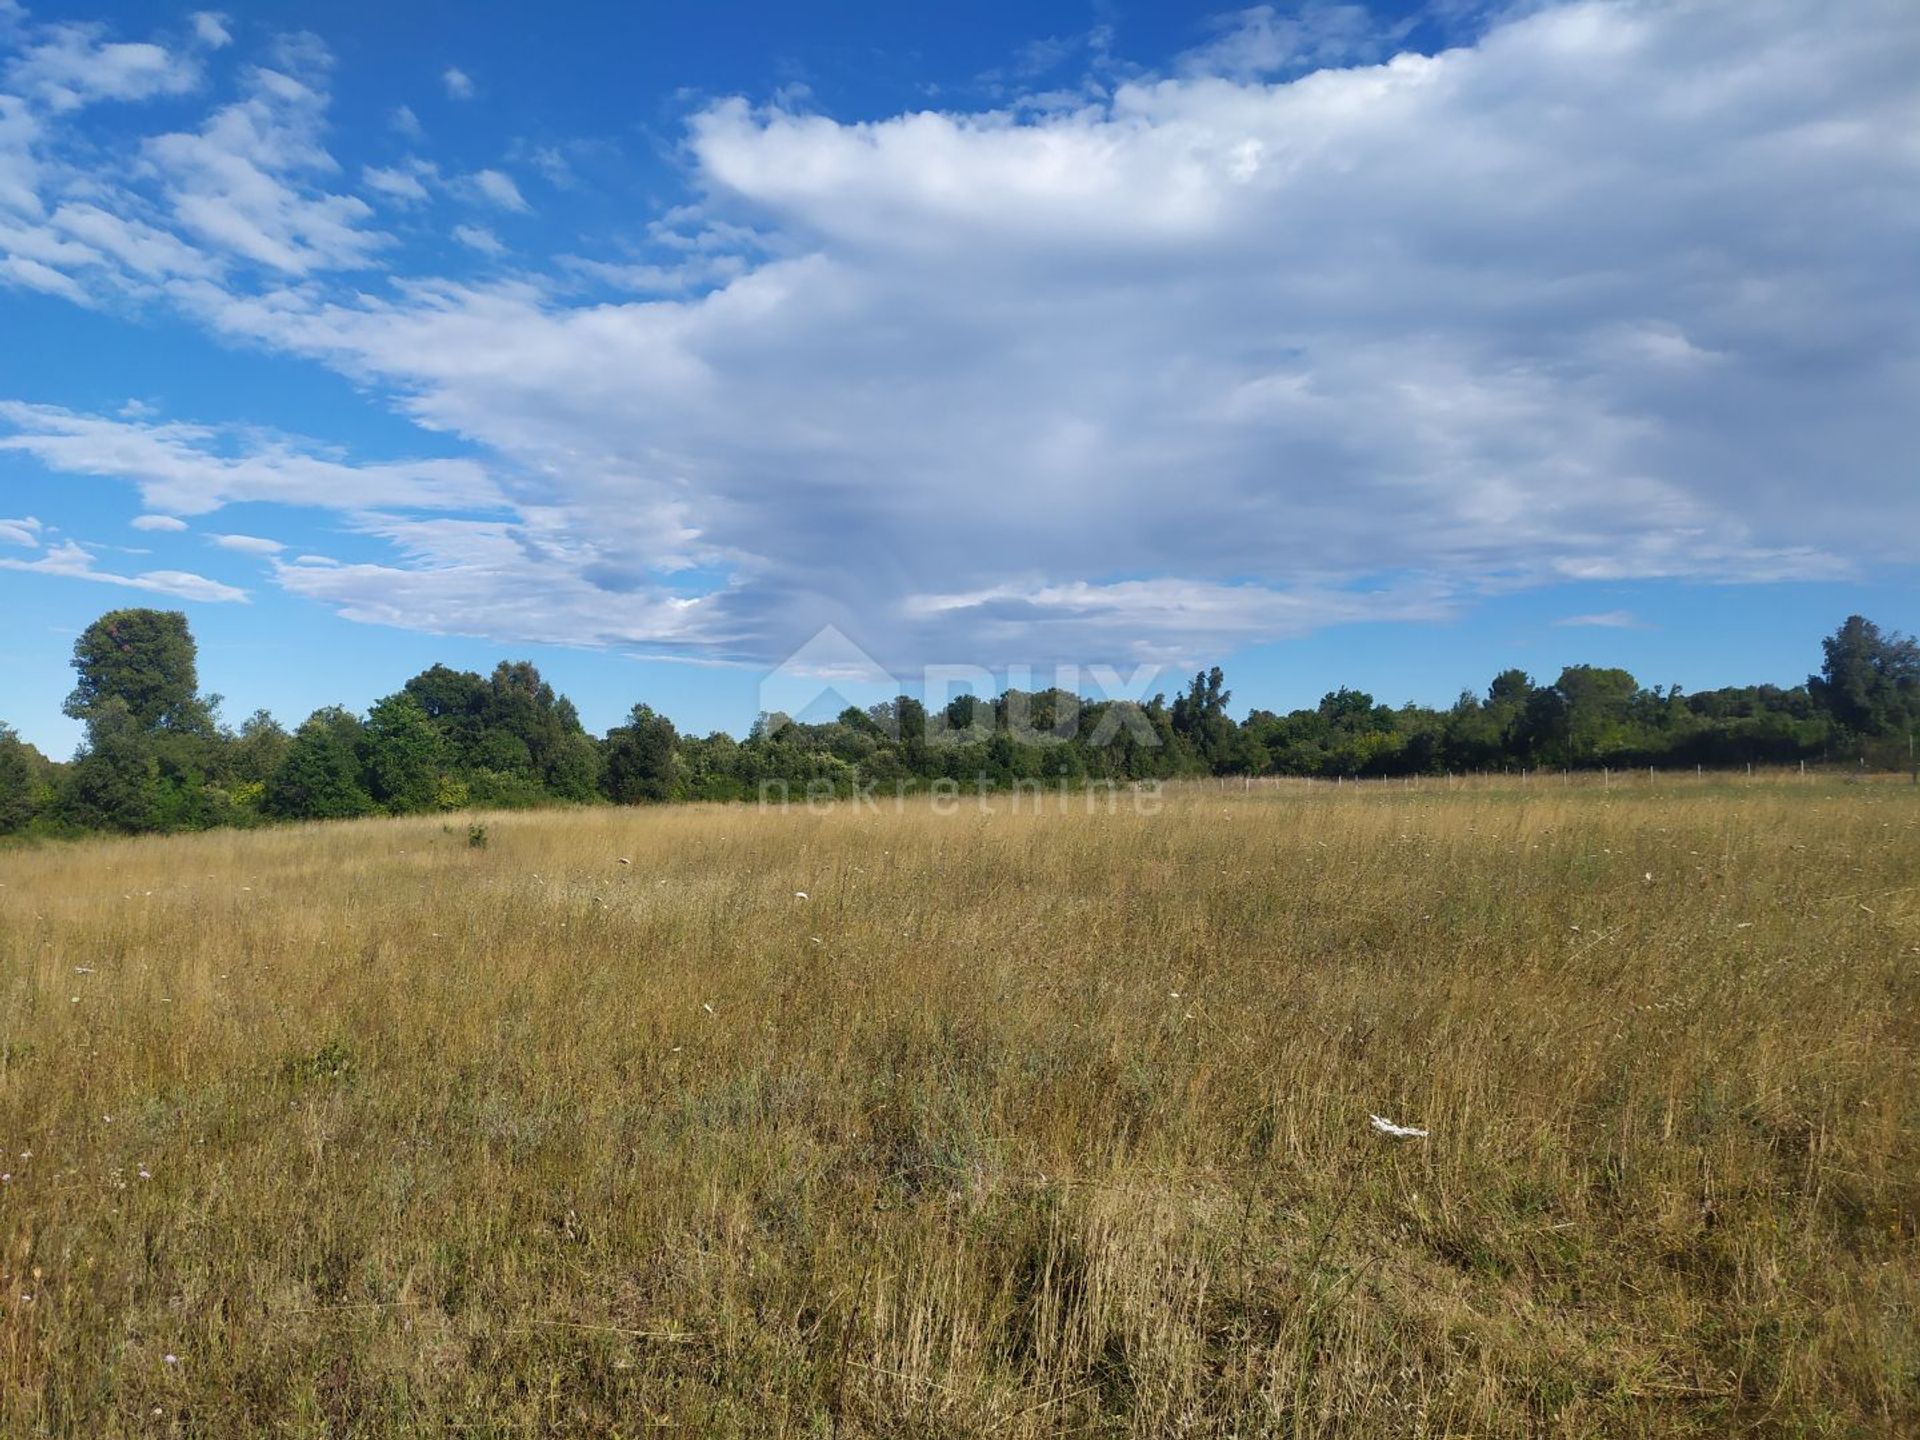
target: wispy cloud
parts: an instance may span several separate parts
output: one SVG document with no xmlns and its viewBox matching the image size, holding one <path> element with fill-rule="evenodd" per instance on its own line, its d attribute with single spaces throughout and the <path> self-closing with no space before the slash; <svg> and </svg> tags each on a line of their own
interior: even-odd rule
<svg viewBox="0 0 1920 1440">
<path fill-rule="evenodd" d="M 204 11 L 194 13 L 191 18 L 196 38 L 210 49 L 220 49 L 232 44 L 232 37 L 228 27 L 228 16 L 214 12 Z"/>
<path fill-rule="evenodd" d="M 232 503 L 251 501 L 340 510 L 387 506 L 429 509 L 492 509 L 505 504 L 504 496 L 483 468 L 469 460 L 447 459 L 356 465 L 312 453 L 286 438 L 249 430 L 227 430 L 194 424 L 132 422 L 19 402 L 0 402 L 0 450 L 30 454 L 49 468 L 65 473 L 110 477 L 134 484 L 147 504 L 172 514 L 141 518 L 138 528 L 166 530 L 173 515 L 205 514 Z"/>
<path fill-rule="evenodd" d="M 442 83 L 448 97 L 457 100 L 471 99 L 476 94 L 476 87 L 470 76 L 458 67 L 449 66 L 442 73 Z"/>
<path fill-rule="evenodd" d="M 1553 624 L 1564 627 L 1623 628 L 1639 628 L 1642 623 L 1633 613 L 1625 610 L 1614 610 L 1603 612 L 1568 616 L 1556 620 Z"/>
<path fill-rule="evenodd" d="M 255 555 L 271 555 L 279 553 L 286 548 L 283 543 L 267 538 L 235 533 L 216 533 L 208 536 L 209 541 L 220 548 Z"/>
<path fill-rule="evenodd" d="M 414 163 L 403 166 L 387 167 L 365 167 L 362 172 L 362 186 L 387 198 L 408 204 L 425 203 L 430 197 L 423 178 L 433 174 L 433 168 L 423 163 Z"/>
<path fill-rule="evenodd" d="M 130 523 L 132 528 L 147 532 L 177 533 L 187 531 L 189 527 L 187 523 L 173 516 L 158 514 L 143 514 L 134 518 Z"/>
<path fill-rule="evenodd" d="M 471 177 L 473 185 L 481 196 L 490 203 L 503 209 L 518 212 L 526 212 L 531 208 L 513 179 L 502 171 L 485 168 Z"/>
<path fill-rule="evenodd" d="M 480 253 L 496 257 L 506 253 L 506 248 L 492 231 L 484 227 L 463 224 L 454 228 L 452 234 L 458 242 Z"/>
<path fill-rule="evenodd" d="M 0 557 L 0 568 L 16 571 L 100 583 L 149 592 L 184 600 L 215 603 L 246 602 L 247 591 L 189 572 L 170 570 L 156 570 L 129 575 L 97 570 L 91 554 L 76 542 L 64 541 L 49 548 L 40 558 L 30 561 Z"/>
</svg>

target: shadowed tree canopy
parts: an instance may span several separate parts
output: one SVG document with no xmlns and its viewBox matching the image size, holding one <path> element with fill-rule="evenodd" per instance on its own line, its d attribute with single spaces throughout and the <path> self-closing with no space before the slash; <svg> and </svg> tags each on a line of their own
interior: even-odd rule
<svg viewBox="0 0 1920 1440">
<path fill-rule="evenodd" d="M 607 796 L 619 804 L 666 800 L 672 797 L 676 768 L 677 733 L 671 721 L 642 703 L 632 708 L 626 725 L 610 730 L 606 743 L 604 786 Z"/>
<path fill-rule="evenodd" d="M 88 713 L 88 741 L 68 772 L 59 803 L 64 819 L 83 828 L 135 832 L 150 828 L 153 818 L 157 772 L 153 737 L 118 694 L 110 694 L 98 700 Z"/>
<path fill-rule="evenodd" d="M 11 727 L 0 722 L 0 834 L 8 834 L 23 828 L 33 818 L 38 802 L 37 791 L 43 786 L 46 763 L 35 748 L 23 741 Z"/>
<path fill-rule="evenodd" d="M 1856 735 L 1871 735 L 1899 729 L 1920 720 L 1920 642 L 1896 632 L 1883 632 L 1873 622 L 1855 614 L 1823 642 L 1824 659 L 1820 675 L 1809 678 L 1808 689 L 1815 701 L 1848 731 Z"/>
<path fill-rule="evenodd" d="M 183 612 L 127 608 L 108 613 L 88 627 L 75 644 L 72 662 L 80 680 L 63 707 L 70 717 L 89 720 L 108 698 L 123 702 L 135 725 L 144 730 L 193 727 L 205 718 L 197 697 L 196 647 Z"/>
</svg>

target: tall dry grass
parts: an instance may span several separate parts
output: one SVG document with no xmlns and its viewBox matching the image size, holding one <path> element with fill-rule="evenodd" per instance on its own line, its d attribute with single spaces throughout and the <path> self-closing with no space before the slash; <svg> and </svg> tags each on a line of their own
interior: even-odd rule
<svg viewBox="0 0 1920 1440">
<path fill-rule="evenodd" d="M 484 850 L 458 825 L 403 820 L 0 853 L 0 1433 L 8 1436 L 749 1435 L 1836 1435 L 1920 1432 L 1920 805 L 1906 788 L 1813 784 L 1728 787 L 1194 790 L 1151 814 L 1038 813 L 693 808 L 487 817 Z M 1369 1113 L 1430 1129 L 1424 1141 L 1375 1134 Z"/>
</svg>

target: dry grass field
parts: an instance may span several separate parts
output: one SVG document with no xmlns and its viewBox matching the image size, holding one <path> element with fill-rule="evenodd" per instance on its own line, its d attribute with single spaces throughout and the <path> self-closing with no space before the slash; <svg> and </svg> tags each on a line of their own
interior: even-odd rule
<svg viewBox="0 0 1920 1440">
<path fill-rule="evenodd" d="M 1901 784 L 1646 782 L 1626 787 L 1190 789 L 1150 813 L 1045 811 L 687 808 L 482 816 L 489 844 L 470 847 L 465 816 L 0 851 L 0 1435 L 39 1436 L 1243 1435 L 1336 1436 L 1851 1435 L 1920 1433 L 1920 800 Z M 1378 1134 L 1369 1114 L 1430 1130 L 1425 1139 Z"/>
</svg>

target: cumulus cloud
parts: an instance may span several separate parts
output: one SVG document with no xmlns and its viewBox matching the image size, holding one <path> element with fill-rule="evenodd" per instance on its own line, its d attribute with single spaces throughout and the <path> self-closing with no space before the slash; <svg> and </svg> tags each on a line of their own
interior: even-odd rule
<svg viewBox="0 0 1920 1440">
<path fill-rule="evenodd" d="M 443 86 L 448 97 L 457 100 L 471 99 L 475 93 L 475 86 L 471 77 L 457 67 L 449 66 L 444 71 L 442 75 Z"/>
<path fill-rule="evenodd" d="M 278 274 L 258 284 L 150 267 L 172 301 L 225 336 L 316 359 L 378 391 L 432 432 L 464 438 L 487 462 L 370 466 L 214 430 L 35 411 L 9 440 L 60 469 L 124 477 L 162 508 L 199 514 L 237 497 L 329 504 L 393 549 L 391 564 L 274 562 L 279 583 L 359 618 L 539 639 L 658 644 L 773 659 L 829 622 L 887 661 L 1196 656 L 1333 622 L 1446 615 L 1491 590 L 1558 581 L 1775 579 L 1910 562 L 1920 540 L 1920 494 L 1909 480 L 1920 342 L 1900 311 L 1920 233 L 1920 151 L 1889 138 L 1920 133 L 1920 13 L 1898 0 L 1829 7 L 1806 0 L 1574 3 L 1516 6 L 1472 42 L 1436 55 L 1402 54 L 1346 6 L 1256 7 L 1173 66 L 1066 105 L 907 114 L 857 124 L 727 100 L 692 117 L 685 151 L 697 201 L 586 256 L 484 285 L 414 275 L 393 289 L 347 288 L 328 273 L 364 263 L 381 240 L 330 191 L 319 82 L 279 71 L 193 136 L 216 154 L 152 152 L 173 232 Z M 133 268 L 98 237 L 62 229 L 18 242 L 19 284 Z M 0 106 L 0 172 L 37 199 L 39 139 L 10 142 Z M 526 204 L 504 172 L 483 171 L 464 188 L 510 210 Z M 180 208 L 183 197 L 229 198 L 223 225 Z M 614 303 L 578 297 L 585 279 L 628 290 Z"/>
<path fill-rule="evenodd" d="M 0 568 L 22 572 L 101 583 L 159 594 L 182 600 L 205 602 L 246 602 L 247 591 L 189 572 L 170 570 L 157 570 L 128 575 L 96 570 L 92 554 L 76 542 L 64 541 L 49 547 L 39 558 L 29 561 L 0 557 Z"/>
<path fill-rule="evenodd" d="M 72 110 L 99 101 L 133 101 L 190 91 L 199 83 L 199 71 L 192 59 L 154 43 L 109 41 L 106 26 L 86 23 L 65 23 L 41 27 L 30 44 L 4 67 L 4 83 L 15 93 L 41 102 L 56 112 Z"/>
</svg>

